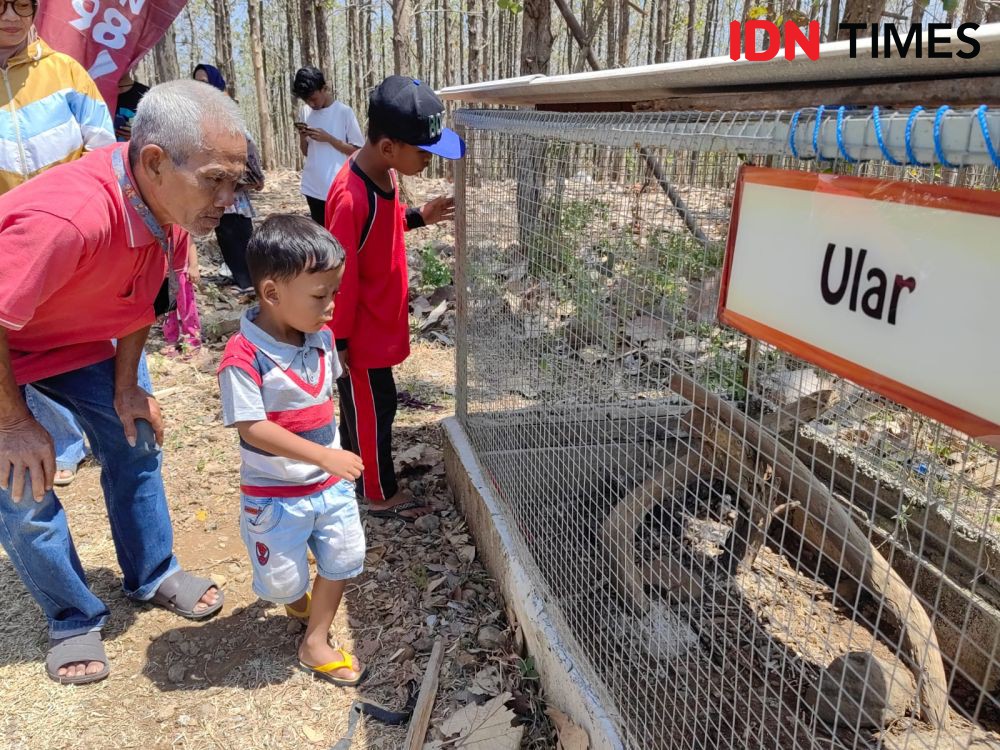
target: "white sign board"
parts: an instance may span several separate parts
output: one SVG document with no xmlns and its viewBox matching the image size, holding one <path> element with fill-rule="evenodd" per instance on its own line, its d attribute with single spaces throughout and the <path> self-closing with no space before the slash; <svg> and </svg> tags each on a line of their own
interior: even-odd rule
<svg viewBox="0 0 1000 750">
<path fill-rule="evenodd" d="M 1000 193 L 755 167 L 743 167 L 737 186 L 720 301 L 720 320 L 978 438 L 1000 434 Z"/>
</svg>

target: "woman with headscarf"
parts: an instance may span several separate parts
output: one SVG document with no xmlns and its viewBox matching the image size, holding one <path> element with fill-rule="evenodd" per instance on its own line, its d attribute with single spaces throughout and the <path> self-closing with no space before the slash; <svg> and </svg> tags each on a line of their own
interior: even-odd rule
<svg viewBox="0 0 1000 750">
<path fill-rule="evenodd" d="M 246 173 L 233 205 L 227 210 L 215 232 L 224 261 L 232 273 L 235 285 L 242 293 L 250 293 L 253 288 L 245 258 L 247 245 L 252 233 L 252 220 L 255 214 L 249 195 L 250 190 L 261 191 L 264 186 L 264 176 L 256 147 L 249 134 L 247 134 L 248 157 Z M 222 91 L 227 91 L 226 82 L 220 71 L 212 65 L 200 64 L 193 70 L 192 78 L 209 84 Z"/>
<path fill-rule="evenodd" d="M 116 143 L 110 114 L 94 83 L 82 66 L 71 57 L 53 50 L 37 36 L 34 26 L 37 0 L 0 1 L 0 70 L 4 83 L 0 90 L 0 194 L 6 193 L 47 169 L 77 159 L 90 150 Z M 64 407 L 28 386 L 26 393 L 27 404 L 38 422 L 43 425 L 53 438 L 57 465 L 55 485 L 66 486 L 73 480 L 86 452 L 83 430 L 73 415 Z"/>
</svg>

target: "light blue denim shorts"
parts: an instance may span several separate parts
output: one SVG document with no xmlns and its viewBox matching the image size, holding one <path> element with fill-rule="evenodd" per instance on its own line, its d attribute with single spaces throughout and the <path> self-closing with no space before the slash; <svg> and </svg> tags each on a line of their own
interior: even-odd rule
<svg viewBox="0 0 1000 750">
<path fill-rule="evenodd" d="M 306 548 L 312 551 L 317 563 L 318 574 L 329 580 L 344 580 L 358 576 L 362 572 L 365 553 L 365 538 L 356 500 L 354 484 L 346 479 L 314 495 L 297 498 L 264 498 L 242 495 L 240 521 L 241 535 L 248 551 L 253 569 L 253 591 L 263 599 L 282 604 L 294 603 L 309 590 L 310 579 Z"/>
</svg>

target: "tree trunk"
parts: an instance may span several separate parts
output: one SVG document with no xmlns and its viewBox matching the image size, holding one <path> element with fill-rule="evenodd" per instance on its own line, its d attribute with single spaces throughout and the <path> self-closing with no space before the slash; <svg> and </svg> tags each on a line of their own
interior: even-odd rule
<svg viewBox="0 0 1000 750">
<path fill-rule="evenodd" d="M 316 61 L 312 42 L 314 35 L 313 6 L 311 0 L 299 0 L 298 4 L 299 22 L 300 66 L 315 65 Z"/>
<path fill-rule="evenodd" d="M 414 18 L 416 62 L 416 77 L 422 79 L 426 78 L 427 60 L 427 55 L 425 50 L 424 27 L 424 14 L 422 11 L 420 0 L 413 0 L 414 6 Z"/>
<path fill-rule="evenodd" d="M 866 38 L 870 37 L 870 25 L 879 23 L 886 6 L 888 0 L 846 0 L 842 23 L 865 23 L 869 28 L 859 34 L 859 38 Z M 838 39 L 850 39 L 850 30 L 844 29 L 838 31 Z"/>
<path fill-rule="evenodd" d="M 179 63 L 177 58 L 175 29 L 173 23 L 166 31 L 164 35 L 154 48 L 154 61 L 157 78 L 159 83 L 180 79 Z"/>
<path fill-rule="evenodd" d="M 468 47 L 468 73 L 467 78 L 469 83 L 481 81 L 480 72 L 480 56 L 479 15 L 481 11 L 481 6 L 489 0 L 479 0 L 479 9 L 475 0 L 467 0 L 467 21 Z"/>
<path fill-rule="evenodd" d="M 291 70 L 297 68 L 294 61 L 298 59 L 296 55 L 295 38 L 296 35 L 295 30 L 298 24 L 297 12 L 298 6 L 298 0 L 285 0 L 286 14 L 286 40 L 288 56 L 288 66 Z"/>
<path fill-rule="evenodd" d="M 351 73 L 350 79 L 352 108 L 357 111 L 362 102 L 363 96 L 362 50 L 360 39 L 359 17 L 361 14 L 357 4 L 348 0 L 348 56 Z"/>
<path fill-rule="evenodd" d="M 459 0 L 459 8 L 456 14 L 457 28 L 456 28 L 458 43 L 458 60 L 457 71 L 458 79 L 460 84 L 464 84 L 468 82 L 467 52 L 467 46 L 466 35 L 463 31 L 463 27 L 471 24 L 471 19 L 467 12 L 462 13 L 462 0 Z"/>
<path fill-rule="evenodd" d="M 490 44 L 491 31 L 490 20 L 490 12 L 493 7 L 493 0 L 480 0 L 479 7 L 480 14 L 479 19 L 479 81 L 487 81 L 490 77 L 490 51 L 492 48 Z"/>
<path fill-rule="evenodd" d="M 393 69 L 395 75 L 412 75 L 413 67 L 412 35 L 414 22 L 412 0 L 393 0 L 392 4 L 393 42 Z"/>
<path fill-rule="evenodd" d="M 551 27 L 551 0 L 525 0 L 522 16 L 522 27 L 520 75 L 548 74 L 552 49 L 553 37 Z"/>
<path fill-rule="evenodd" d="M 452 67 L 452 38 L 451 34 L 452 20 L 450 9 L 450 0 L 441 0 L 443 13 L 442 15 L 444 31 L 444 72 L 445 80 L 457 82 L 457 77 Z"/>
<path fill-rule="evenodd" d="M 431 67 L 429 74 L 429 81 L 435 89 L 440 85 L 440 69 L 441 55 L 439 51 L 439 39 L 440 41 L 439 29 L 440 13 L 438 12 L 440 3 L 436 0 L 429 0 L 431 15 L 430 13 Z"/>
<path fill-rule="evenodd" d="M 628 63 L 628 51 L 630 24 L 630 6 L 628 0 L 620 0 L 617 23 L 618 32 L 617 43 L 617 63 L 618 67 L 625 67 Z"/>
<path fill-rule="evenodd" d="M 657 0 L 659 5 L 656 22 L 656 36 L 654 60 L 655 63 L 663 63 L 666 58 L 666 31 L 670 16 L 670 4 L 671 0 Z"/>
<path fill-rule="evenodd" d="M 796 505 L 788 511 L 787 526 L 814 547 L 837 568 L 838 594 L 841 585 L 860 587 L 878 602 L 878 620 L 899 628 L 898 654 L 913 672 L 921 699 L 919 708 L 923 719 L 935 728 L 944 729 L 948 723 L 948 700 L 947 683 L 936 633 L 926 612 L 912 591 L 873 545 L 822 481 L 765 427 L 756 424 L 736 409 L 683 374 L 676 374 L 670 379 L 669 389 L 694 405 L 692 415 L 683 421 L 691 426 L 691 438 L 715 444 L 720 462 L 712 473 L 713 479 L 720 473 L 736 487 L 744 471 L 753 471 L 754 461 L 776 479 L 782 496 Z M 710 450 L 697 453 L 701 461 L 712 460 Z M 691 476 L 678 470 L 673 476 Z M 847 595 L 847 601 L 855 600 L 855 596 Z"/>
<path fill-rule="evenodd" d="M 694 40 L 696 20 L 696 4 L 695 0 L 688 0 L 687 34 L 686 37 L 686 59 L 690 60 L 694 58 L 694 54 L 695 40 Z"/>
<path fill-rule="evenodd" d="M 321 69 L 331 83 L 331 89 L 335 88 L 332 83 L 335 78 L 334 60 L 331 47 L 327 17 L 328 10 L 323 0 L 316 0 L 314 7 L 314 18 L 317 42 L 317 58 Z"/>
<path fill-rule="evenodd" d="M 371 0 L 365 0 L 360 18 L 362 25 L 362 38 L 364 43 L 365 55 L 365 96 L 375 85 L 375 68 L 374 64 L 372 40 L 375 34 L 371 33 L 373 13 L 373 8 Z"/>
<path fill-rule="evenodd" d="M 357 58 L 357 52 L 355 48 L 355 30 L 357 9 L 355 4 L 347 0 L 347 9 L 346 39 L 347 55 L 347 85 L 348 89 L 344 97 L 356 110 L 356 93 L 359 88 L 357 84 L 358 67 Z"/>
<path fill-rule="evenodd" d="M 707 0 L 708 7 L 705 30 L 702 47 L 699 57 L 704 58 L 708 57 L 714 49 L 714 37 L 716 22 L 716 16 L 718 0 Z"/>
<path fill-rule="evenodd" d="M 605 0 L 605 5 L 607 16 L 606 61 L 606 68 L 615 68 L 616 54 L 617 51 L 614 42 L 616 29 L 615 4 L 615 0 Z"/>
<path fill-rule="evenodd" d="M 213 0 L 213 21 L 216 59 L 221 72 L 227 82 L 230 94 L 236 98 L 235 74 L 232 55 L 231 31 L 228 14 L 227 0 Z"/>
<path fill-rule="evenodd" d="M 258 100 L 257 105 L 260 128 L 259 140 L 260 152 L 264 168 L 274 168 L 274 140 L 270 117 L 270 105 L 267 93 L 267 87 L 264 75 L 264 63 L 260 23 L 261 13 L 260 0 L 247 0 L 248 20 L 250 28 L 250 44 L 256 92 Z"/>
</svg>

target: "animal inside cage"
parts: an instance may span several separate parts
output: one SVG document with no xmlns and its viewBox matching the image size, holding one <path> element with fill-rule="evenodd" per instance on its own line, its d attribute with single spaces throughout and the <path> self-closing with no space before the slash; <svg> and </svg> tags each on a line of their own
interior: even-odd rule
<svg viewBox="0 0 1000 750">
<path fill-rule="evenodd" d="M 817 110 L 793 113 L 556 114 L 507 110 L 464 110 L 457 117 L 469 145 L 457 176 L 459 205 L 458 420 L 533 584 L 543 593 L 568 659 L 607 719 L 605 745 L 633 748 L 903 748 L 1000 747 L 1000 513 L 997 452 L 967 435 L 766 342 L 719 323 L 717 312 L 735 185 L 743 164 L 996 191 L 1000 184 L 990 132 L 1000 135 L 1000 118 L 982 111 L 890 113 Z M 983 320 L 981 345 L 993 347 Z M 935 357 L 935 340 L 926 341 L 926 357 Z"/>
</svg>

